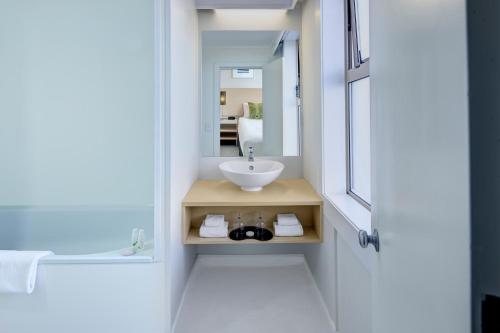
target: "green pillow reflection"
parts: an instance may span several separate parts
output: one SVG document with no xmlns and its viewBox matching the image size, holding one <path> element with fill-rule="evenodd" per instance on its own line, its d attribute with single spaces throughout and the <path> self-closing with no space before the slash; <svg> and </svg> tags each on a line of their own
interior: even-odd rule
<svg viewBox="0 0 500 333">
<path fill-rule="evenodd" d="M 263 104 L 261 103 L 254 103 L 250 102 L 248 103 L 249 107 L 249 118 L 252 119 L 262 119 L 263 115 Z"/>
</svg>

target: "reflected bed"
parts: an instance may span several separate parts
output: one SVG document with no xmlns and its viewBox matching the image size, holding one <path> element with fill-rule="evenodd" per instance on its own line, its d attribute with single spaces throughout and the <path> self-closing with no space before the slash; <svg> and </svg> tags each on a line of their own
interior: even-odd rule
<svg viewBox="0 0 500 333">
<path fill-rule="evenodd" d="M 250 145 L 261 144 L 263 140 L 263 119 L 253 119 L 242 117 L 240 117 L 238 123 L 238 128 L 239 140 L 240 148 L 244 155 L 246 155 Z"/>
</svg>

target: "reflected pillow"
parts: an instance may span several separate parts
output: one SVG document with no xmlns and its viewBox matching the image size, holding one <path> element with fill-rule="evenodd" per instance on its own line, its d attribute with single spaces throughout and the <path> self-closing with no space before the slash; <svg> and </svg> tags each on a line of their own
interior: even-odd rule
<svg viewBox="0 0 500 333">
<path fill-rule="evenodd" d="M 247 118 L 251 117 L 250 116 L 249 106 L 248 103 L 243 103 L 243 117 Z"/>
<path fill-rule="evenodd" d="M 249 118 L 252 119 L 262 119 L 263 113 L 263 104 L 261 103 L 254 103 L 250 102 L 248 103 L 249 107 Z"/>
</svg>

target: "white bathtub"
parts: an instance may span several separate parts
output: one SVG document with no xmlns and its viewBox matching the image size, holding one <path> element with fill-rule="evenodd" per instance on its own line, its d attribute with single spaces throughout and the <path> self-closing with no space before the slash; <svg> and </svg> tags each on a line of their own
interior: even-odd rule
<svg viewBox="0 0 500 333">
<path fill-rule="evenodd" d="M 61 333 L 65 332 L 78 333 L 112 333 L 135 332 L 164 333 L 168 328 L 166 313 L 168 312 L 165 287 L 166 276 L 164 262 L 153 261 L 153 243 L 148 241 L 145 251 L 129 257 L 121 256 L 120 249 L 129 246 L 131 229 L 137 227 L 145 229 L 147 238 L 153 238 L 153 213 L 150 207 L 130 208 L 35 208 L 5 207 L 0 209 L 0 249 L 23 250 L 51 250 L 56 254 L 43 258 L 38 268 L 37 282 L 32 295 L 14 294 L 0 294 L 0 333 Z"/>
<path fill-rule="evenodd" d="M 153 207 L 2 207 L 0 211 L 0 249 L 7 250 L 50 250 L 55 254 L 41 259 L 41 264 L 110 263 L 130 263 L 153 262 L 153 241 L 147 241 L 145 250 L 131 256 L 122 256 L 122 250 L 130 245 L 131 232 L 133 228 L 143 228 L 147 238 L 153 239 Z"/>
</svg>

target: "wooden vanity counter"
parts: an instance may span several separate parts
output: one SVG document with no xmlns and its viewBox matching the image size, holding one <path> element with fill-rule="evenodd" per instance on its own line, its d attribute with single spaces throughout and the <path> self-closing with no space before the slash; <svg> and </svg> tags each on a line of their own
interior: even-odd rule
<svg viewBox="0 0 500 333">
<path fill-rule="evenodd" d="M 258 192 L 245 192 L 231 182 L 224 180 L 200 180 L 196 181 L 182 202 L 183 218 L 183 238 L 184 244 L 260 244 L 283 243 L 322 243 L 322 199 L 315 191 L 309 183 L 303 179 L 284 179 L 275 181 Z M 264 242 L 253 240 L 234 241 L 229 238 L 200 238 L 198 230 L 206 214 L 224 214 L 230 226 L 239 212 L 246 225 L 253 225 L 257 214 L 262 214 L 267 228 L 273 231 L 272 223 L 276 220 L 276 213 L 296 213 L 304 229 L 304 236 L 298 237 L 274 237 L 269 241 Z"/>
</svg>

